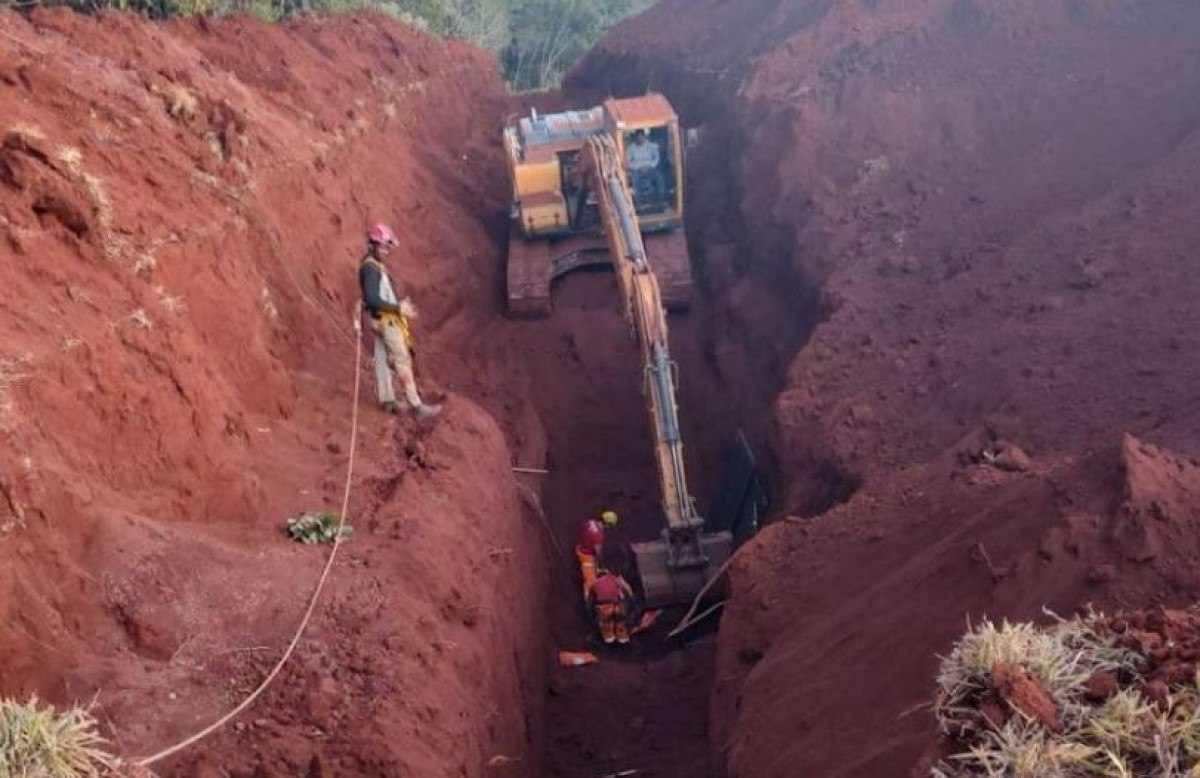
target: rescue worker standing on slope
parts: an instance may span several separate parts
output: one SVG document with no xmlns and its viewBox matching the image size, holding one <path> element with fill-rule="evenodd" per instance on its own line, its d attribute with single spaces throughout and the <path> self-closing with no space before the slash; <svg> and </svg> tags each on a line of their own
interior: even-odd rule
<svg viewBox="0 0 1200 778">
<path fill-rule="evenodd" d="M 416 318 L 415 308 L 408 298 L 398 299 L 383 261 L 398 243 L 393 231 L 385 224 L 376 224 L 368 230 L 366 255 L 360 264 L 359 277 L 363 302 L 372 320 L 372 326 L 376 334 L 374 350 L 378 400 L 385 411 L 398 414 L 400 407 L 396 400 L 392 374 L 393 370 L 400 378 L 407 403 L 419 419 L 432 418 L 441 411 L 441 405 L 424 403 L 418 393 L 414 373 L 409 319 Z"/>
</svg>

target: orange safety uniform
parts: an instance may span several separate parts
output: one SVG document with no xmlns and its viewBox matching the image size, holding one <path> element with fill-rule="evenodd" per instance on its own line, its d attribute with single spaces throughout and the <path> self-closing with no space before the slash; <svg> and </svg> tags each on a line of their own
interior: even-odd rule
<svg viewBox="0 0 1200 778">
<path fill-rule="evenodd" d="M 626 602 L 632 595 L 632 589 L 622 576 L 606 571 L 596 578 L 591 592 L 600 634 L 605 643 L 619 642 L 628 643 L 630 638 L 627 621 Z"/>
<path fill-rule="evenodd" d="M 592 589 L 597 579 L 598 571 L 597 555 L 578 544 L 574 549 L 580 570 L 582 585 L 582 594 L 585 602 L 589 602 L 591 597 Z"/>
</svg>

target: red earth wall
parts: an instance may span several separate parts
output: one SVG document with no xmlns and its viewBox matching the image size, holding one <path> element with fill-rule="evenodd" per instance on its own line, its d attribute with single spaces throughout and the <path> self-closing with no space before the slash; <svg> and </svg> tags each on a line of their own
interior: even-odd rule
<svg viewBox="0 0 1200 778">
<path fill-rule="evenodd" d="M 374 406 L 372 376 L 364 369 L 358 458 L 349 518 L 355 530 L 295 659 L 267 695 L 235 725 L 161 766 L 160 775 L 523 775 L 538 771 L 545 672 L 546 537 L 508 469 L 514 461 L 542 461 L 546 443 L 502 306 L 499 246 L 506 198 L 496 135 L 507 103 L 492 60 L 468 46 L 434 40 L 380 16 L 350 16 L 267 25 L 244 19 L 153 24 L 115 13 L 89 19 L 65 11 L 0 12 L 0 491 L 0 693 L 65 702 L 95 698 L 99 717 L 124 755 L 147 754 L 209 722 L 241 699 L 275 660 L 301 616 L 328 547 L 293 545 L 280 532 L 284 519 L 306 509 L 337 509 L 345 473 L 354 371 L 352 318 L 363 230 L 372 220 L 387 220 L 401 237 L 393 271 L 421 311 L 416 333 L 420 374 L 429 395 L 447 397 L 444 419 L 430 429 L 382 415 Z"/>
<path fill-rule="evenodd" d="M 1196 599 L 1195 491 L 1185 488 L 1170 511 L 1128 511 L 1125 482 L 1135 472 L 1125 432 L 1185 459 L 1200 454 L 1200 410 L 1196 397 L 1198 223 L 1193 215 L 1200 165 L 1199 12 L 1194 4 L 1118 2 L 770 0 L 743 3 L 667 1 L 616 29 L 572 75 L 573 84 L 624 93 L 663 88 L 703 138 L 692 162 L 693 244 L 708 259 L 710 305 L 732 322 L 721 342 L 748 345 L 728 362 L 766 366 L 740 373 L 749 381 L 778 381 L 770 414 L 781 520 L 743 551 L 733 573 L 733 600 L 723 616 L 712 724 L 716 761 L 738 778 L 908 775 L 934 737 L 932 718 L 918 707 L 930 698 L 936 662 L 971 616 L 1038 618 L 1044 605 L 1066 612 L 1088 601 L 1133 607 Z M 753 417 L 752 387 L 731 395 Z"/>
</svg>

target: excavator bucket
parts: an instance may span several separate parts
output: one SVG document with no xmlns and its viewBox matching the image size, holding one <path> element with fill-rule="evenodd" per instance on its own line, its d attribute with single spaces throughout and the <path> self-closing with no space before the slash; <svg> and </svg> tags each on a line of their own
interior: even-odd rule
<svg viewBox="0 0 1200 778">
<path fill-rule="evenodd" d="M 693 535 L 673 536 L 667 531 L 660 540 L 633 544 L 647 600 L 647 607 L 658 607 L 675 604 L 689 604 L 719 572 L 736 547 L 758 532 L 760 518 L 769 507 L 766 489 L 752 450 L 744 434 L 739 430 L 735 441 L 723 453 L 724 475 L 703 525 L 709 531 L 699 535 L 699 550 L 697 554 Z"/>
<path fill-rule="evenodd" d="M 717 573 L 733 551 L 733 536 L 729 531 L 699 535 L 703 558 L 681 559 L 677 548 L 667 539 L 634 543 L 632 545 L 644 591 L 646 608 L 654 608 L 675 605 L 687 605 L 704 589 L 710 578 Z"/>
</svg>

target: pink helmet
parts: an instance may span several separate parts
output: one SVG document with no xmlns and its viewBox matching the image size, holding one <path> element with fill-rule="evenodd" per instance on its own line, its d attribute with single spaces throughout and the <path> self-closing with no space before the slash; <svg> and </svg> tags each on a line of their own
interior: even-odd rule
<svg viewBox="0 0 1200 778">
<path fill-rule="evenodd" d="M 370 243 L 389 246 L 398 246 L 398 240 L 390 227 L 382 223 L 377 223 L 368 229 L 367 238 Z"/>
</svg>

